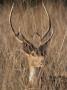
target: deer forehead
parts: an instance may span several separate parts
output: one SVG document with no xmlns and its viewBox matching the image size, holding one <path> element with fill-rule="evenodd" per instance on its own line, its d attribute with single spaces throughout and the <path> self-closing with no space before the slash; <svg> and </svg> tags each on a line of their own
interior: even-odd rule
<svg viewBox="0 0 67 90">
<path fill-rule="evenodd" d="M 28 60 L 34 60 L 34 61 L 38 60 L 38 61 L 43 59 L 43 56 L 34 55 L 36 56 L 34 56 L 30 54 L 30 55 L 27 56 Z"/>
</svg>

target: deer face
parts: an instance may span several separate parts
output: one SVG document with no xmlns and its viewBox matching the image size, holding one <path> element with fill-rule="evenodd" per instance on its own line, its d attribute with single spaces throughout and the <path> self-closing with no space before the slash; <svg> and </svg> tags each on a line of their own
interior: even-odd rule
<svg viewBox="0 0 67 90">
<path fill-rule="evenodd" d="M 30 54 L 31 55 L 27 55 L 27 58 L 29 63 L 29 67 L 41 67 L 42 65 L 42 61 L 45 59 L 43 58 L 45 57 L 41 56 Z"/>
<path fill-rule="evenodd" d="M 36 76 L 36 68 L 41 67 L 43 66 L 42 61 L 43 61 L 46 54 L 48 43 L 51 39 L 53 34 L 53 31 L 51 29 L 51 21 L 46 9 L 44 5 L 43 3 L 44 12 L 45 10 L 47 17 L 48 15 L 49 21 L 49 28 L 45 35 L 41 38 L 40 35 L 39 35 L 38 34 L 37 32 L 36 35 L 37 35 L 39 36 L 39 37 L 40 43 L 37 47 L 33 45 L 30 41 L 27 40 L 23 34 L 19 32 L 16 34 L 12 24 L 12 20 L 10 19 L 12 19 L 12 15 L 14 6 L 14 2 L 13 4 L 10 12 L 9 18 L 9 22 L 11 26 L 12 30 L 14 33 L 17 39 L 21 44 L 22 42 L 23 50 L 23 51 L 26 56 L 29 63 L 29 71 L 30 69 L 29 81 L 34 81 L 34 76 Z M 19 36 L 21 35 L 22 39 L 21 41 L 19 37 Z"/>
</svg>

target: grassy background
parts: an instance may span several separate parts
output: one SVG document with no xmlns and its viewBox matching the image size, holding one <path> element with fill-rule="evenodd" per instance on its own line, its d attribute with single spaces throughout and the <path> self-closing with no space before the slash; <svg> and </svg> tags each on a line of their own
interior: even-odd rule
<svg viewBox="0 0 67 90">
<path fill-rule="evenodd" d="M 39 82 L 36 86 L 33 86 L 30 88 L 29 82 L 28 84 L 29 69 L 27 60 L 24 54 L 23 52 L 22 54 L 22 44 L 19 43 L 16 39 L 11 29 L 8 18 L 10 12 L 11 4 L 10 0 L 4 0 L 4 2 L 0 4 L 0 90 L 67 90 L 67 9 L 66 4 L 67 6 L 66 0 L 44 0 L 44 2 L 45 4 L 51 19 L 52 24 L 52 28 L 54 32 L 52 39 L 48 48 L 47 56 L 46 57 L 44 61 L 44 68 L 42 68 L 42 73 L 40 75 L 38 83 Z M 17 2 L 15 0 L 15 3 L 19 3 L 19 5 L 18 7 L 16 5 L 15 10 L 15 12 L 17 16 L 17 19 L 15 15 L 14 14 L 15 22 L 16 26 L 14 27 L 17 29 L 19 25 L 18 24 L 18 15 L 20 11 L 18 11 L 23 9 L 21 7 L 21 3 L 17 0 Z M 1 0 L 0 1 L 1 3 Z M 7 4 L 8 3 L 10 4 Z M 19 9 L 18 8 L 19 7 Z"/>
</svg>

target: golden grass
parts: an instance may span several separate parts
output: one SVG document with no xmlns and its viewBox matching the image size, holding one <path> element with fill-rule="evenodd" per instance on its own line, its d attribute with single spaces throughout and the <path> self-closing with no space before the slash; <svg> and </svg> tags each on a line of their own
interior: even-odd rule
<svg viewBox="0 0 67 90">
<path fill-rule="evenodd" d="M 54 34 L 51 41 L 47 51 L 47 54 L 44 61 L 44 67 L 39 70 L 37 80 L 39 81 L 35 82 L 34 80 L 35 85 L 31 86 L 28 79 L 29 79 L 29 64 L 25 55 L 22 51 L 22 44 L 19 43 L 16 39 L 13 33 L 9 24 L 8 15 L 9 17 L 10 7 L 12 6 L 6 5 L 2 8 L 0 8 L 0 90 L 57 90 L 66 90 L 67 88 L 67 54 L 66 56 L 67 50 L 67 30 L 66 32 L 67 26 L 67 14 L 66 9 L 63 5 L 62 3 L 55 5 L 57 4 L 51 4 L 47 2 L 46 5 L 48 11 L 51 19 L 52 24 L 52 28 L 54 32 Z M 20 12 L 19 9 L 18 10 L 16 6 L 15 16 L 12 18 L 16 18 L 15 19 L 13 22 L 13 24 L 15 20 L 16 24 L 14 27 L 17 29 L 19 25 L 18 24 L 19 20 L 18 15 L 19 17 L 18 12 Z M 20 7 L 22 6 L 19 6 L 20 10 L 23 10 Z M 24 13 L 21 13 L 21 17 L 22 15 Z M 17 19 L 16 17 L 17 15 Z"/>
</svg>

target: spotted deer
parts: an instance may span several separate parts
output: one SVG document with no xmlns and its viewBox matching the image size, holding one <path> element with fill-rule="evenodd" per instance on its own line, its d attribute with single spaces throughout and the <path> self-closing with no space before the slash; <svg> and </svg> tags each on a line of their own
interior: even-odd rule
<svg viewBox="0 0 67 90">
<path fill-rule="evenodd" d="M 12 23 L 12 16 L 14 5 L 14 3 L 13 3 L 10 11 L 9 20 L 10 25 L 15 36 L 19 43 L 22 43 L 23 47 L 23 52 L 26 56 L 29 64 L 29 72 L 30 70 L 29 77 L 29 81 L 31 84 L 35 83 L 35 81 L 37 77 L 36 78 L 37 74 L 36 76 L 37 71 L 37 67 L 38 68 L 43 66 L 43 63 L 42 63 L 44 60 L 44 58 L 46 54 L 46 48 L 47 44 L 51 39 L 53 35 L 53 30 L 51 28 L 51 21 L 46 9 L 44 4 L 42 4 L 43 7 L 46 14 L 49 19 L 49 29 L 48 30 L 42 38 L 39 36 L 40 38 L 40 43 L 37 47 L 35 46 L 28 40 L 27 39 L 23 34 L 19 32 L 16 34 L 15 30 Z M 19 39 L 19 34 L 21 34 L 22 40 Z M 47 38 L 45 41 L 45 37 L 47 37 Z M 38 33 L 35 34 L 38 35 Z"/>
</svg>

